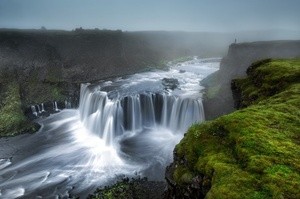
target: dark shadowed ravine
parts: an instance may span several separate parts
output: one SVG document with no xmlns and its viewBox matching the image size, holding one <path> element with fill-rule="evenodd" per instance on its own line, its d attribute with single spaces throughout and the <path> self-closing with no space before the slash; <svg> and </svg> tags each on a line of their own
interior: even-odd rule
<svg viewBox="0 0 300 199">
<path fill-rule="evenodd" d="M 141 73 L 130 76 L 117 78 L 110 81 L 101 81 L 97 83 L 81 85 L 80 98 L 80 104 L 78 109 L 65 109 L 46 118 L 40 118 L 36 121 L 43 126 L 37 133 L 22 135 L 16 137 L 0 139 L 1 148 L 0 155 L 0 198 L 45 198 L 77 196 L 86 196 L 98 187 L 110 184 L 124 176 L 131 177 L 141 176 L 153 180 L 164 180 L 164 171 L 166 166 L 171 163 L 174 146 L 180 141 L 188 127 L 193 123 L 204 121 L 204 115 L 201 92 L 203 88 L 199 82 L 205 77 L 219 68 L 220 59 L 195 59 L 174 65 L 165 71 L 156 71 Z"/>
</svg>

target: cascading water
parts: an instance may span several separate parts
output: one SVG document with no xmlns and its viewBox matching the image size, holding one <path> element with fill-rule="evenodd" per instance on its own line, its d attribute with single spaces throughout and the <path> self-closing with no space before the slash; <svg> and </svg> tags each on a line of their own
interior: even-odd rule
<svg viewBox="0 0 300 199">
<path fill-rule="evenodd" d="M 32 114 L 36 116 L 39 114 L 37 112 L 35 106 L 31 106 Z"/>
<path fill-rule="evenodd" d="M 95 88 L 89 84 L 83 84 L 81 87 L 81 96 L 80 107 L 79 107 L 81 119 L 86 127 L 92 132 L 105 140 L 107 144 L 111 145 L 114 137 L 123 134 L 127 131 L 135 132 L 139 132 L 145 129 L 154 128 L 158 126 L 172 130 L 174 133 L 179 132 L 184 132 L 192 123 L 203 121 L 204 119 L 204 113 L 201 99 L 183 98 L 173 95 L 168 92 L 152 93 L 144 92 L 140 94 L 137 94 L 110 99 L 107 92 L 102 92 L 100 86 Z"/>
<path fill-rule="evenodd" d="M 53 103 L 53 110 L 57 112 L 58 111 L 59 111 L 57 104 L 57 102 L 55 100 Z"/>
<path fill-rule="evenodd" d="M 72 109 L 62 111 L 47 118 L 41 118 L 37 120 L 42 126 L 39 132 L 31 135 L 23 135 L 12 138 L 9 142 L 5 142 L 4 150 L 7 154 L 3 155 L 0 150 L 0 198 L 14 198 L 19 197 L 29 198 L 53 196 L 60 197 L 66 197 L 70 194 L 84 196 L 99 186 L 103 186 L 113 182 L 120 176 L 132 177 L 136 175 L 145 176 L 152 180 L 164 180 L 164 168 L 172 161 L 172 151 L 190 125 L 204 120 L 204 115 L 201 97 L 201 88 L 199 81 L 209 74 L 217 70 L 219 65 L 219 59 L 205 60 L 194 59 L 188 62 L 171 67 L 169 71 L 157 71 L 137 74 L 124 78 L 118 78 L 111 81 L 104 81 L 92 84 L 82 84 L 80 94 L 80 105 L 78 110 Z M 38 114 L 36 108 L 32 105 L 32 113 Z M 57 111 L 57 103 L 53 102 L 53 109 Z M 43 103 L 38 109 L 43 112 Z"/>
<path fill-rule="evenodd" d="M 41 104 L 42 110 L 40 111 L 45 112 L 44 105 L 43 103 Z"/>
</svg>

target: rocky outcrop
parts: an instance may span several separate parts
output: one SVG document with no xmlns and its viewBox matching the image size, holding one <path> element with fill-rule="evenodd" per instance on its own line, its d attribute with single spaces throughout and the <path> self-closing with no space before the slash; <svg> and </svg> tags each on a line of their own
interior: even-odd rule
<svg viewBox="0 0 300 199">
<path fill-rule="evenodd" d="M 100 188 L 99 188 L 92 194 L 87 197 L 89 199 L 109 198 L 110 199 L 129 199 L 127 198 L 136 199 L 161 199 L 163 194 L 164 189 L 166 185 L 165 182 L 161 181 L 149 181 L 145 178 L 136 178 L 128 179 L 130 178 L 126 178 L 118 182 L 113 185 Z"/>
<path fill-rule="evenodd" d="M 222 115 L 230 113 L 234 110 L 234 104 L 231 89 L 231 80 L 237 78 L 241 78 L 246 76 L 246 70 L 250 64 L 256 61 L 264 59 L 273 58 L 293 58 L 300 57 L 300 41 L 271 41 L 269 42 L 260 42 L 246 43 L 234 44 L 230 45 L 227 56 L 222 59 L 220 66 L 220 70 L 216 72 L 204 79 L 201 83 L 205 86 L 207 95 L 203 102 L 206 116 L 206 119 L 210 120 Z"/>
<path fill-rule="evenodd" d="M 177 156 L 176 151 L 174 151 L 174 162 L 166 168 L 165 177 L 168 186 L 164 194 L 164 198 L 166 199 L 170 199 L 170 198 L 174 199 L 178 198 L 187 199 L 203 199 L 211 187 L 211 178 L 208 177 L 203 175 L 204 174 L 200 174 L 193 176 L 186 176 L 187 178 L 183 183 L 176 181 L 174 174 L 179 165 L 183 165 L 188 166 L 187 160 L 185 158 L 181 158 Z"/>
</svg>

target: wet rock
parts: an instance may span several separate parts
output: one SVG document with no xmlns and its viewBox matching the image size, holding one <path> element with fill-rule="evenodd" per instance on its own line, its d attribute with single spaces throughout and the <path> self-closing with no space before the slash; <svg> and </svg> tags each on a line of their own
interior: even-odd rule
<svg viewBox="0 0 300 199">
<path fill-rule="evenodd" d="M 148 181 L 148 180 L 144 178 L 140 179 L 132 179 L 130 180 L 125 178 L 123 181 L 118 182 L 115 184 L 111 186 L 107 186 L 103 188 L 100 188 L 95 191 L 93 195 L 89 195 L 89 199 L 103 198 L 122 199 L 128 198 L 139 199 L 160 199 L 163 197 L 163 193 L 166 185 L 165 182 L 159 181 Z"/>
<path fill-rule="evenodd" d="M 175 150 L 174 152 L 174 162 L 166 168 L 165 177 L 167 184 L 167 188 L 164 193 L 164 198 L 167 199 L 173 198 L 175 199 L 179 198 L 186 199 L 200 199 L 204 198 L 208 191 L 210 190 L 211 186 L 211 179 L 203 175 L 199 174 L 192 178 L 191 182 L 189 183 L 176 183 L 176 182 L 173 177 L 175 171 L 178 166 L 178 165 L 188 167 L 188 163 L 185 157 L 179 158 Z"/>
<path fill-rule="evenodd" d="M 179 83 L 178 79 L 172 78 L 163 78 L 162 81 L 162 83 L 166 90 L 167 89 L 173 90 L 177 88 L 178 88 L 179 84 Z"/>
</svg>

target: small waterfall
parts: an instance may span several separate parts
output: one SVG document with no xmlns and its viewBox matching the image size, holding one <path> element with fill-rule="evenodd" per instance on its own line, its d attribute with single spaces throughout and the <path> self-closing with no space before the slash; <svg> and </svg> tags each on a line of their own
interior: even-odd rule
<svg viewBox="0 0 300 199">
<path fill-rule="evenodd" d="M 57 104 L 57 102 L 55 100 L 53 103 L 53 110 L 57 112 L 59 111 Z"/>
<path fill-rule="evenodd" d="M 67 109 L 71 109 L 71 102 L 67 100 L 65 100 L 65 108 Z"/>
<path fill-rule="evenodd" d="M 145 92 L 140 94 L 136 94 L 110 99 L 108 96 L 107 92 L 101 91 L 99 86 L 97 87 L 87 84 L 82 84 L 81 87 L 80 106 L 79 107 L 81 120 L 88 129 L 93 133 L 104 139 L 107 145 L 111 145 L 115 136 L 123 134 L 126 131 L 139 132 L 145 129 L 151 129 L 159 126 L 171 129 L 175 133 L 182 133 L 186 131 L 190 125 L 196 122 L 200 122 L 204 120 L 204 113 L 201 99 L 185 98 L 178 97 L 165 92 L 157 93 Z"/>
<path fill-rule="evenodd" d="M 38 113 L 41 114 L 42 111 L 41 110 L 39 105 L 36 105 L 38 109 Z"/>
<path fill-rule="evenodd" d="M 44 103 L 41 104 L 42 110 L 40 111 L 45 112 L 44 105 Z"/>
<path fill-rule="evenodd" d="M 31 107 L 32 113 L 33 115 L 37 116 L 38 114 L 36 110 L 35 106 L 32 105 Z"/>
</svg>

